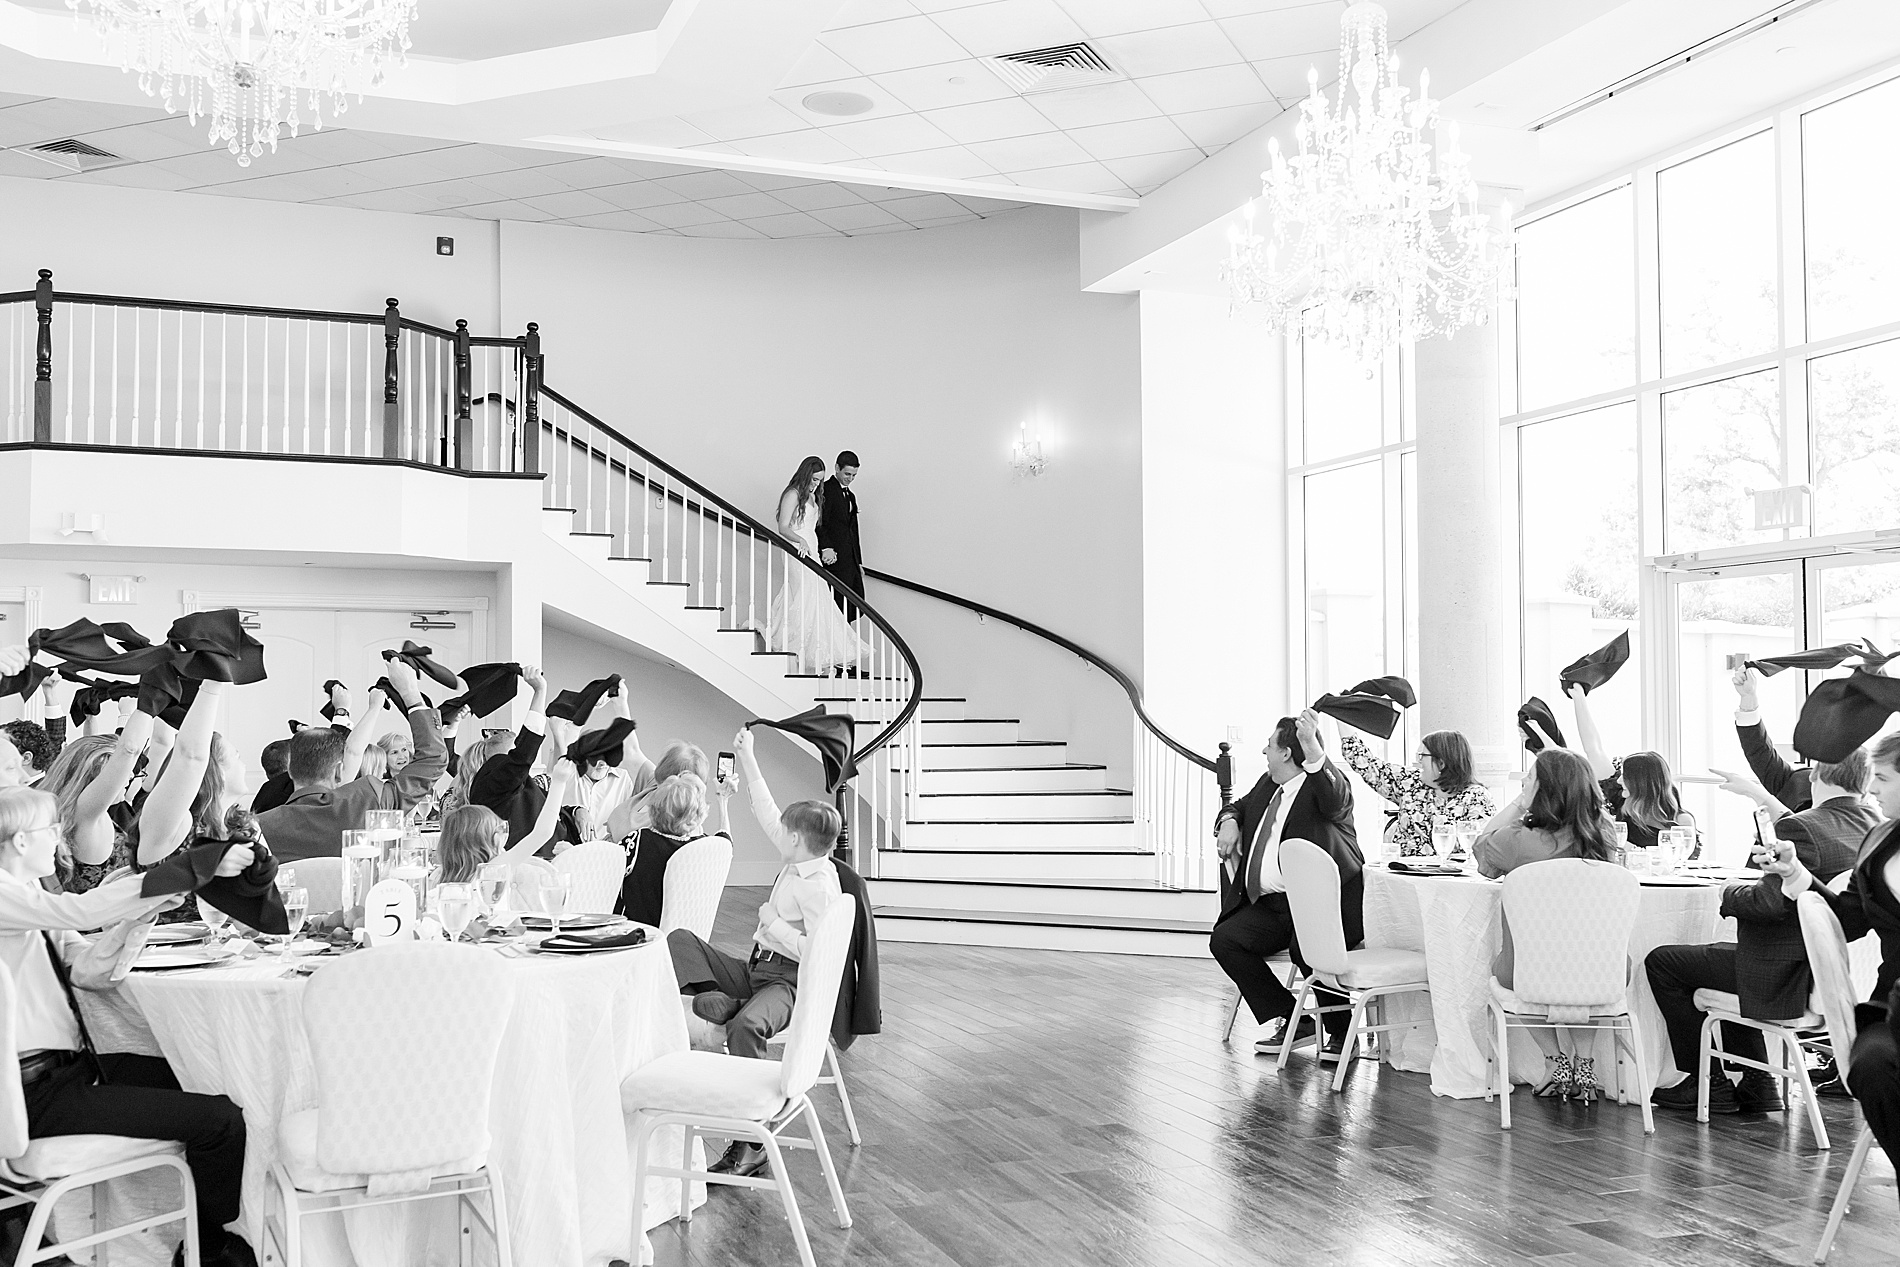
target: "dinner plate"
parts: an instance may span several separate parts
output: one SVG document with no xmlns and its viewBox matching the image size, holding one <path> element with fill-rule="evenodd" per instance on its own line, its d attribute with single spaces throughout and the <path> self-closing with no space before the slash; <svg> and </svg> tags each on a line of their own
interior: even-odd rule
<svg viewBox="0 0 1900 1267">
<path fill-rule="evenodd" d="M 201 942 L 209 938 L 211 930 L 208 925 L 201 922 L 190 921 L 171 924 L 155 925 L 148 936 L 147 946 L 173 946 Z"/>
<path fill-rule="evenodd" d="M 1683 876 L 1642 876 L 1638 878 L 1643 886 L 1662 887 L 1707 887 L 1714 882 L 1703 877 Z"/>
<path fill-rule="evenodd" d="M 579 914 L 563 917 L 560 922 L 562 931 L 598 929 L 622 922 L 622 917 L 613 915 L 591 914 Z M 552 929 L 552 923 L 546 915 L 536 914 L 523 914 L 521 918 L 524 926 L 531 929 Z"/>
<path fill-rule="evenodd" d="M 215 954 L 203 949 L 176 949 L 166 948 L 143 952 L 132 965 L 133 971 L 163 971 L 215 965 L 227 962 L 231 956 Z"/>
</svg>

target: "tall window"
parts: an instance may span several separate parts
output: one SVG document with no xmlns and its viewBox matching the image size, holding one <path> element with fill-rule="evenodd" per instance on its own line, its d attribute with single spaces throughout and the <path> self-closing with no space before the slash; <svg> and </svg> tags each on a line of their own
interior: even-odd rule
<svg viewBox="0 0 1900 1267">
<path fill-rule="evenodd" d="M 1519 307 L 1518 384 L 1521 406 L 1528 409 L 1625 387 L 1636 378 L 1636 286 L 1631 188 L 1624 186 L 1523 227 L 1519 235 L 1516 280 Z"/>
</svg>

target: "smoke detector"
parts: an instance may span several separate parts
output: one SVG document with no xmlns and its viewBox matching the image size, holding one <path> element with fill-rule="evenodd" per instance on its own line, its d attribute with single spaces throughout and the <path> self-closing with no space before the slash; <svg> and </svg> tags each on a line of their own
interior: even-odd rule
<svg viewBox="0 0 1900 1267">
<path fill-rule="evenodd" d="M 984 63 L 1018 93 L 1025 95 L 1106 84 L 1125 78 L 1089 43 L 1079 42 L 983 58 Z"/>
</svg>

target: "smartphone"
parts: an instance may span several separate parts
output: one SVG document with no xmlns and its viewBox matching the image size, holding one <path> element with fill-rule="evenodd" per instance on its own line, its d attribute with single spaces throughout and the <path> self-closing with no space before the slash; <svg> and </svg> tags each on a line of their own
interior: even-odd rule
<svg viewBox="0 0 1900 1267">
<path fill-rule="evenodd" d="M 1749 653 L 1743 652 L 1741 653 L 1731 653 L 1726 656 L 1726 668 L 1731 671 L 1745 668 L 1748 661 L 1751 657 Z"/>
<path fill-rule="evenodd" d="M 729 782 L 734 769 L 735 754 L 728 751 L 722 751 L 717 754 L 715 772 L 716 782 L 722 785 Z"/>
<path fill-rule="evenodd" d="M 1776 838 L 1774 827 L 1776 820 L 1774 814 L 1768 808 L 1762 807 L 1754 811 L 1756 841 L 1755 846 L 1755 856 L 1750 860 L 1758 866 L 1775 860 Z"/>
</svg>

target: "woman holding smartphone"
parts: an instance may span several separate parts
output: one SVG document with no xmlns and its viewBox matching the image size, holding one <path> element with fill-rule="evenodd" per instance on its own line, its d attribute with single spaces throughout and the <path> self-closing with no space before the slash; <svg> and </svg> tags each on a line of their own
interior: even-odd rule
<svg viewBox="0 0 1900 1267">
<path fill-rule="evenodd" d="M 709 816 L 708 790 L 698 775 L 688 771 L 670 776 L 656 786 L 644 801 L 652 823 L 637 834 L 614 913 L 636 922 L 656 927 L 662 923 L 666 866 L 676 852 L 710 834 L 731 838 L 727 803 L 735 787 L 730 775 L 731 754 L 721 753 L 719 767 L 728 777 L 715 781 L 711 794 L 719 815 L 719 830 L 709 833 L 703 829 Z"/>
</svg>

